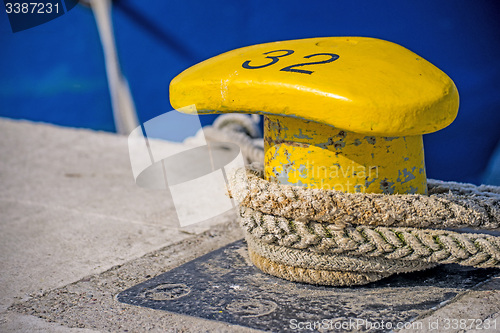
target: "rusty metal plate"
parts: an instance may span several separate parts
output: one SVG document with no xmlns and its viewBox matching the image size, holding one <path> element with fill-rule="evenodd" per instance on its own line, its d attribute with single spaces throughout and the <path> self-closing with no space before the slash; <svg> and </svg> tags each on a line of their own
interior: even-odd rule
<svg viewBox="0 0 500 333">
<path fill-rule="evenodd" d="M 378 327 L 380 331 L 390 331 L 398 325 L 417 325 L 416 317 L 450 300 L 458 294 L 486 280 L 500 271 L 496 269 L 478 269 L 462 267 L 454 265 L 444 265 L 422 272 L 396 275 L 362 287 L 342 288 L 319 286 L 290 282 L 262 273 L 249 262 L 246 250 L 246 244 L 241 240 L 207 254 L 120 293 L 116 298 L 121 302 L 139 306 L 259 329 L 267 331 L 296 331 L 301 328 L 310 331 L 334 330 L 351 331 L 364 331 Z"/>
</svg>

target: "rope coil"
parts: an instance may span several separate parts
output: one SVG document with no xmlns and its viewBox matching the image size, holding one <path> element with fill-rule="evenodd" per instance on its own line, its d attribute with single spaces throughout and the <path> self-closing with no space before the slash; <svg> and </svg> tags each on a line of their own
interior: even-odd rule
<svg viewBox="0 0 500 333">
<path fill-rule="evenodd" d="M 443 229 L 454 227 L 480 228 L 494 230 L 498 228 L 500 212 L 500 189 L 494 187 L 432 181 L 429 186 L 429 196 L 409 195 L 351 194 L 329 190 L 312 189 L 269 182 L 262 178 L 262 168 L 254 163 L 250 169 L 236 171 L 229 178 L 231 195 L 240 202 L 240 223 L 245 231 L 251 260 L 264 272 L 294 281 L 341 286 L 369 283 L 393 274 L 430 268 L 438 264 L 456 263 L 461 265 L 485 268 L 490 267 L 500 267 L 500 237 L 481 233 L 462 233 Z M 384 207 L 386 216 L 397 213 L 399 218 L 380 218 L 380 207 Z"/>
</svg>

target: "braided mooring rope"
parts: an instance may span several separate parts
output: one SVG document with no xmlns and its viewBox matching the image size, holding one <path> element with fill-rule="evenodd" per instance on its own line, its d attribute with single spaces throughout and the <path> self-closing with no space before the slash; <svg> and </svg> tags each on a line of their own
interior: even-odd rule
<svg viewBox="0 0 500 333">
<path fill-rule="evenodd" d="M 245 231 L 250 260 L 262 271 L 288 280 L 316 284 L 339 286 L 360 285 L 379 280 L 392 274 L 422 270 L 439 264 L 452 263 L 476 267 L 500 267 L 500 237 L 484 233 L 464 233 L 444 229 L 461 228 L 476 230 L 498 230 L 500 226 L 500 187 L 428 180 L 428 195 L 395 195 L 350 193 L 278 184 L 263 179 L 263 165 L 254 163 L 248 170 L 239 169 L 229 174 L 229 192 L 240 204 L 240 223 Z M 256 144 L 251 119 L 245 120 L 241 114 L 231 118 L 224 116 L 206 132 L 208 139 L 227 140 L 239 144 L 248 161 L 263 162 L 263 146 Z"/>
<path fill-rule="evenodd" d="M 392 274 L 426 269 L 437 264 L 454 263 L 466 266 L 483 267 L 500 267 L 500 237 L 482 233 L 463 233 L 442 229 L 449 228 L 477 228 L 496 230 L 500 222 L 500 188 L 496 187 L 433 181 L 429 182 L 429 196 L 415 195 L 351 194 L 330 190 L 312 189 L 269 182 L 264 179 L 261 165 L 253 164 L 250 169 L 233 172 L 229 178 L 231 194 L 240 204 L 240 223 L 245 231 L 251 260 L 259 268 L 267 273 L 290 280 L 309 283 L 340 286 L 364 284 L 381 279 Z"/>
<path fill-rule="evenodd" d="M 246 207 L 241 208 L 241 223 L 247 233 L 267 244 L 277 245 L 289 248 L 300 249 L 306 249 L 311 252 L 321 254 L 348 254 L 357 256 L 380 257 L 389 259 L 416 260 L 429 263 L 457 263 L 464 266 L 485 267 L 500 267 L 500 238 L 489 235 L 460 233 L 442 230 L 407 228 L 373 227 L 367 226 L 347 227 L 337 231 L 331 224 L 324 224 L 310 221 L 306 222 L 300 222 L 264 214 Z"/>
<path fill-rule="evenodd" d="M 234 197 L 244 206 L 255 209 L 267 214 L 298 220 L 304 219 L 336 224 L 342 227 L 349 224 L 381 226 L 432 228 L 478 228 L 492 230 L 500 228 L 500 188 L 493 186 L 476 186 L 469 184 L 463 184 L 430 180 L 428 186 L 428 196 L 415 194 L 397 195 L 350 193 L 345 193 L 337 191 L 284 185 L 267 181 L 263 177 L 262 165 L 253 164 L 251 169 L 246 173 L 235 174 L 232 182 L 235 190 Z"/>
</svg>

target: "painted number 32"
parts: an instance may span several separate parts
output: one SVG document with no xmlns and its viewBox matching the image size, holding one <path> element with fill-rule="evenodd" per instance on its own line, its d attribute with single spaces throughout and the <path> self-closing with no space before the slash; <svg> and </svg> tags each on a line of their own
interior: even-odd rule
<svg viewBox="0 0 500 333">
<path fill-rule="evenodd" d="M 309 66 L 310 65 L 324 64 L 332 62 L 338 59 L 339 55 L 331 53 L 318 53 L 309 55 L 302 57 L 307 59 L 319 56 L 329 56 L 330 58 L 322 61 L 318 61 L 301 63 L 296 64 L 282 68 L 280 71 L 292 72 L 297 73 L 307 74 L 311 75 L 314 71 L 299 69 L 297 67 Z M 263 55 L 267 55 L 265 58 L 272 60 L 263 65 L 251 65 L 251 60 L 246 60 L 241 66 L 246 69 L 258 69 L 270 66 L 278 62 L 279 58 L 291 55 L 295 52 L 292 50 L 282 49 L 284 50 L 276 50 L 263 53 Z M 278 52 L 283 54 L 272 55 L 270 54 L 275 54 Z"/>
</svg>

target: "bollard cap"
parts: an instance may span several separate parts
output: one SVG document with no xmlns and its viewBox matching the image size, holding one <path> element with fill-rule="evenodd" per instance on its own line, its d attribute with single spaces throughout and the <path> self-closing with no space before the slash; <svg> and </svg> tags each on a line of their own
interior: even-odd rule
<svg viewBox="0 0 500 333">
<path fill-rule="evenodd" d="M 174 109 L 195 103 L 198 114 L 225 113 L 235 112 L 294 117 L 326 124 L 340 129 L 363 134 L 385 136 L 401 136 L 418 135 L 434 132 L 448 126 L 457 116 L 459 100 L 457 88 L 451 79 L 439 69 L 418 55 L 399 45 L 378 39 L 361 37 L 329 37 L 286 41 L 261 44 L 237 49 L 214 57 L 189 68 L 173 79 L 170 85 L 170 100 Z"/>
</svg>

